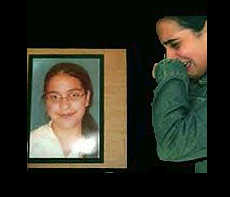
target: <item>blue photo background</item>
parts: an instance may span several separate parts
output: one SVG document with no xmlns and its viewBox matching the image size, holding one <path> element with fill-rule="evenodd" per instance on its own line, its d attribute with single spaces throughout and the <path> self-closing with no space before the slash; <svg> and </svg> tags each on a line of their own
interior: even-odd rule
<svg viewBox="0 0 230 197">
<path fill-rule="evenodd" d="M 45 57 L 33 57 L 32 60 L 32 71 L 31 69 L 32 75 L 31 91 L 30 121 L 30 131 L 35 129 L 45 124 L 49 121 L 45 111 L 45 105 L 43 99 L 42 100 L 44 82 L 45 76 L 49 69 L 55 64 L 64 62 L 69 63 L 75 63 L 80 65 L 85 68 L 88 72 L 92 82 L 94 94 L 93 98 L 93 102 L 90 108 L 90 112 L 94 118 L 100 128 L 100 84 L 101 77 L 100 74 L 101 59 L 98 57 L 86 57 L 80 56 L 78 57 L 72 57 L 68 58 L 68 57 L 62 58 L 64 57 L 56 58 L 58 57 L 53 58 Z"/>
</svg>

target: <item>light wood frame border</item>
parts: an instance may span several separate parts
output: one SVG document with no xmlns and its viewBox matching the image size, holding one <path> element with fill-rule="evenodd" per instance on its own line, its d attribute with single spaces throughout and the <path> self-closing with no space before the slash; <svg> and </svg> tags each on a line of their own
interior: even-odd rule
<svg viewBox="0 0 230 197">
<path fill-rule="evenodd" d="M 126 49 L 37 49 L 27 48 L 27 85 L 28 83 L 28 61 L 30 55 L 64 55 L 85 54 L 89 55 L 93 54 L 98 55 L 104 55 L 104 162 L 102 163 L 27 163 L 27 168 L 120 168 L 127 168 L 127 73 L 126 75 L 127 70 L 126 53 Z"/>
</svg>

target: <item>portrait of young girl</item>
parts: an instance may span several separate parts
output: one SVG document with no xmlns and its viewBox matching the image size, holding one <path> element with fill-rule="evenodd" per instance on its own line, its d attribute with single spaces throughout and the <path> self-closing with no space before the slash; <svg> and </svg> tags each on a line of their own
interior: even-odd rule
<svg viewBox="0 0 230 197">
<path fill-rule="evenodd" d="M 100 141 L 99 127 L 97 122 L 91 114 L 89 110 L 92 104 L 94 93 L 91 79 L 86 69 L 81 65 L 74 63 L 62 62 L 64 63 L 57 63 L 52 66 L 45 75 L 42 99 L 45 107 L 45 112 L 49 119 L 47 123 L 42 125 L 37 128 L 30 131 L 29 140 L 29 158 L 99 158 L 99 139 Z"/>
</svg>

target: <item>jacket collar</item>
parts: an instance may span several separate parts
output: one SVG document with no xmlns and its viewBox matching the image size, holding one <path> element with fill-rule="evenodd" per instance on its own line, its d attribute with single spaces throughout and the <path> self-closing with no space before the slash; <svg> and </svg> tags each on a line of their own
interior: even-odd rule
<svg viewBox="0 0 230 197">
<path fill-rule="evenodd" d="M 190 78 L 190 81 L 194 84 L 204 85 L 207 84 L 207 71 L 203 76 L 202 75 L 200 79 L 194 79 Z"/>
<path fill-rule="evenodd" d="M 201 84 L 207 84 L 207 72 L 199 79 L 198 83 Z"/>
</svg>

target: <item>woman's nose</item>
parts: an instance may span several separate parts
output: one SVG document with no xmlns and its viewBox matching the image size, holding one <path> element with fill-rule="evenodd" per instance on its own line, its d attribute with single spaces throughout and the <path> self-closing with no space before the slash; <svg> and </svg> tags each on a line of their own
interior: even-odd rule
<svg viewBox="0 0 230 197">
<path fill-rule="evenodd" d="M 173 59 L 178 57 L 178 56 L 175 50 L 168 48 L 166 51 L 166 57 L 169 58 L 173 58 Z"/>
</svg>

